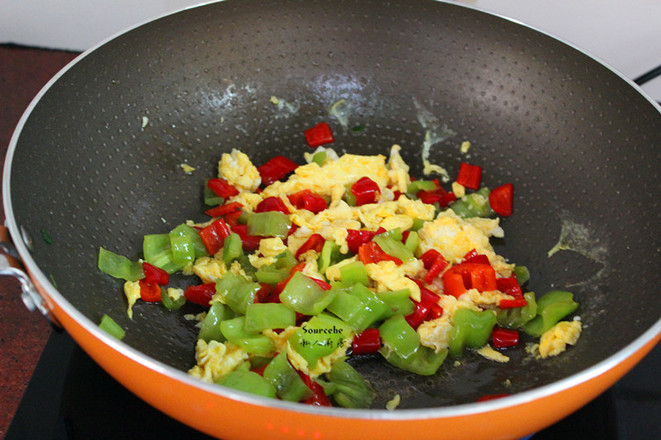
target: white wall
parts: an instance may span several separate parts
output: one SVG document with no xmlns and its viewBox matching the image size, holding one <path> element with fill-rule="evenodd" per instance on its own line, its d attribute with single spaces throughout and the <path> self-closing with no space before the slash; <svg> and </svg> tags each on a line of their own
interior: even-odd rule
<svg viewBox="0 0 661 440">
<path fill-rule="evenodd" d="M 577 46 L 612 66 L 629 78 L 634 78 L 661 63 L 661 0 L 457 0 L 453 2 L 494 12 L 515 19 L 549 33 Z M 12 43 L 41 47 L 77 50 L 84 50 L 109 37 L 129 27 L 172 11 L 205 2 L 198 0 L 0 0 L 0 43 Z M 654 99 L 661 100 L 661 78 L 650 83 L 644 88 Z"/>
</svg>

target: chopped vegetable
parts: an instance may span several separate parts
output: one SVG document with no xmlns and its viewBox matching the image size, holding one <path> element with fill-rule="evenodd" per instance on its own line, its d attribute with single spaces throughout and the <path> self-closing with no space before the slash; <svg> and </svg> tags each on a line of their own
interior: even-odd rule
<svg viewBox="0 0 661 440">
<path fill-rule="evenodd" d="M 120 340 L 124 338 L 125 334 L 125 330 L 110 317 L 106 314 L 104 314 L 100 322 L 99 327 L 106 332 L 112 336 Z"/>
<path fill-rule="evenodd" d="M 310 147 L 315 148 L 322 145 L 333 143 L 334 139 L 330 126 L 327 122 L 321 122 L 311 128 L 304 131 L 304 134 L 306 141 Z"/>
</svg>

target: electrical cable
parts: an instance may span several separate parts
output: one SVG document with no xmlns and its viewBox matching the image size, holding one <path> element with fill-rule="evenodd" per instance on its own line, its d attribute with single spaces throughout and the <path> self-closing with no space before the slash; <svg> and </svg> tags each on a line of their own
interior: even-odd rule
<svg viewBox="0 0 661 440">
<path fill-rule="evenodd" d="M 659 76 L 661 76 L 661 65 L 658 66 L 643 74 L 633 80 L 637 85 L 642 85 L 647 82 Z"/>
</svg>

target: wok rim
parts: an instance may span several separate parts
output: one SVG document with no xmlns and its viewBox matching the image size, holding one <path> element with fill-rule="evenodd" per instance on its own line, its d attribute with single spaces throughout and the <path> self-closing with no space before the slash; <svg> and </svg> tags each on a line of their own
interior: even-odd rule
<svg viewBox="0 0 661 440">
<path fill-rule="evenodd" d="M 3 169 L 2 192 L 5 222 L 23 264 L 33 282 L 46 290 L 46 295 L 73 320 L 77 322 L 87 331 L 114 351 L 153 371 L 209 393 L 241 403 L 306 414 L 361 420 L 408 421 L 419 419 L 445 419 L 480 414 L 522 405 L 575 387 L 588 382 L 611 370 L 646 346 L 661 334 L 661 317 L 636 339 L 617 352 L 590 367 L 555 382 L 494 400 L 430 408 L 404 408 L 393 411 L 384 409 L 351 409 L 334 407 L 330 408 L 318 407 L 263 397 L 204 382 L 149 356 L 106 333 L 71 304 L 53 285 L 50 280 L 41 270 L 32 257 L 27 245 L 21 240 L 22 234 L 14 216 L 10 186 L 13 157 L 26 122 L 43 97 L 55 83 L 79 62 L 112 40 L 154 21 L 189 10 L 227 1 L 217 0 L 190 6 L 162 14 L 121 30 L 81 53 L 53 76 L 34 97 L 22 115 L 10 139 Z M 605 67 L 631 86 L 661 113 L 661 105 L 653 99 L 639 86 L 608 63 L 568 41 L 516 19 L 471 5 L 458 4 L 443 0 L 432 0 L 436 2 L 473 10 L 503 19 L 551 38 L 570 47 Z"/>
</svg>

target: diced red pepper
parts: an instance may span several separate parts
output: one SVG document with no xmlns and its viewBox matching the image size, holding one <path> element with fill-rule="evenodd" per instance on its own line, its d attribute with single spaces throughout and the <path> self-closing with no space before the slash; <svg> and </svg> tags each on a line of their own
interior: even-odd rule
<svg viewBox="0 0 661 440">
<path fill-rule="evenodd" d="M 209 302 L 214 294 L 216 293 L 216 286 L 215 282 L 198 285 L 190 286 L 184 290 L 184 296 L 187 301 L 204 306 L 209 307 Z"/>
<path fill-rule="evenodd" d="M 481 166 L 473 165 L 469 164 L 465 162 L 461 162 L 459 172 L 456 181 L 463 186 L 467 188 L 475 190 L 479 189 L 481 180 L 482 170 Z"/>
<path fill-rule="evenodd" d="M 381 347 L 381 343 L 380 332 L 378 328 L 367 328 L 361 333 L 355 336 L 352 342 L 352 351 L 354 355 L 378 352 Z"/>
<path fill-rule="evenodd" d="M 424 253 L 421 258 L 425 267 L 428 271 L 425 277 L 425 282 L 430 285 L 436 277 L 443 271 L 448 264 L 444 257 L 437 251 L 432 248 Z"/>
<path fill-rule="evenodd" d="M 491 337 L 493 344 L 494 348 L 505 348 L 517 346 L 519 341 L 519 334 L 518 330 L 512 329 L 506 329 L 497 327 L 493 329 Z"/>
<path fill-rule="evenodd" d="M 243 250 L 248 251 L 253 251 L 258 249 L 261 241 L 263 237 L 259 236 L 249 235 L 247 231 L 247 225 L 239 224 L 234 224 L 230 226 L 232 231 L 239 235 L 242 241 L 242 246 Z"/>
<path fill-rule="evenodd" d="M 379 185 L 367 176 L 361 178 L 351 186 L 350 191 L 355 196 L 356 200 L 356 205 L 359 206 L 376 202 L 377 197 L 380 192 Z"/>
<path fill-rule="evenodd" d="M 230 214 L 237 212 L 241 213 L 242 204 L 238 202 L 233 202 L 215 207 L 204 212 L 211 217 L 223 217 Z"/>
<path fill-rule="evenodd" d="M 306 189 L 293 194 L 288 196 L 289 200 L 296 208 L 309 210 L 315 214 L 319 213 L 327 208 L 327 203 L 325 199 L 321 196 L 317 194 L 312 193 L 310 190 Z"/>
<path fill-rule="evenodd" d="M 151 264 L 147 262 L 143 262 L 142 264 L 144 275 L 145 273 L 144 282 L 149 283 L 156 284 L 160 286 L 166 286 L 169 282 L 169 275 L 166 271 Z"/>
<path fill-rule="evenodd" d="M 510 394 L 504 393 L 502 394 L 498 394 L 486 395 L 482 396 L 476 401 L 481 402 L 492 400 L 505 397 L 510 396 Z"/>
<path fill-rule="evenodd" d="M 467 253 L 463 258 L 463 262 L 466 263 L 485 264 L 490 265 L 490 262 L 487 256 L 483 254 L 478 254 L 476 250 L 474 249 L 473 249 Z"/>
<path fill-rule="evenodd" d="M 350 252 L 354 253 L 358 253 L 360 246 L 372 240 L 377 233 L 377 231 L 357 230 L 347 229 L 347 241 L 348 247 Z"/>
<path fill-rule="evenodd" d="M 313 127 L 304 131 L 304 134 L 306 141 L 311 148 L 315 148 L 316 147 L 334 142 L 334 138 L 330 127 L 327 122 L 321 122 Z"/>
<path fill-rule="evenodd" d="M 256 295 L 255 302 L 264 303 L 280 303 L 279 295 L 271 285 L 266 283 L 260 283 L 261 288 Z"/>
<path fill-rule="evenodd" d="M 265 163 L 257 168 L 261 178 L 262 184 L 266 186 L 270 185 L 275 182 L 280 180 L 292 172 L 298 167 L 297 163 L 284 156 L 275 156 Z"/>
<path fill-rule="evenodd" d="M 439 258 L 443 258 L 441 254 L 437 250 L 433 249 L 431 249 L 422 254 L 420 258 L 423 262 L 425 269 L 429 270 L 436 261 Z"/>
<path fill-rule="evenodd" d="M 502 309 L 515 308 L 519 307 L 523 307 L 527 305 L 527 301 L 523 298 L 517 298 L 515 299 L 503 299 L 499 301 L 498 307 Z"/>
<path fill-rule="evenodd" d="M 216 195 L 225 199 L 239 194 L 239 191 L 234 187 L 228 183 L 226 179 L 220 178 L 212 178 L 214 179 L 209 179 L 207 184 L 208 188 L 212 190 Z"/>
<path fill-rule="evenodd" d="M 329 290 L 333 287 L 331 285 L 322 280 L 316 278 L 310 277 L 308 277 L 320 287 L 324 290 Z"/>
<path fill-rule="evenodd" d="M 462 295 L 467 290 L 472 288 L 476 289 L 480 292 L 486 291 L 497 290 L 497 284 L 495 272 L 492 266 L 484 264 L 474 263 L 460 263 L 445 271 L 442 276 L 444 288 L 444 293 L 458 297 Z"/>
<path fill-rule="evenodd" d="M 421 302 L 415 302 L 415 308 L 413 312 L 405 317 L 405 319 L 409 324 L 412 328 L 417 329 L 421 323 L 425 320 L 430 309 L 429 305 L 425 303 Z"/>
<path fill-rule="evenodd" d="M 497 278 L 497 289 L 505 294 L 515 297 L 512 299 L 504 299 L 498 302 L 501 309 L 521 307 L 526 306 L 527 302 L 523 296 L 522 290 L 515 276 L 513 274 L 511 277 L 505 278 Z"/>
<path fill-rule="evenodd" d="M 489 202 L 492 209 L 501 216 L 511 216 L 513 209 L 513 185 L 509 183 L 493 189 L 489 195 Z"/>
<path fill-rule="evenodd" d="M 332 405 L 330 401 L 326 395 L 324 390 L 322 386 L 318 383 L 312 380 L 310 376 L 298 370 L 296 370 L 306 385 L 313 393 L 312 397 L 308 398 L 302 402 L 313 406 L 326 406 L 331 407 Z"/>
<path fill-rule="evenodd" d="M 278 197 L 268 197 L 260 202 L 256 207 L 255 210 L 256 213 L 266 212 L 273 211 L 277 211 L 288 215 L 290 213 L 284 202 Z"/>
<path fill-rule="evenodd" d="M 293 267 L 290 272 L 289 276 L 286 279 L 279 283 L 275 285 L 275 290 L 277 293 L 279 295 L 290 280 L 296 272 L 301 272 L 304 268 L 306 264 L 305 262 L 300 262 L 300 263 Z"/>
<path fill-rule="evenodd" d="M 417 194 L 418 199 L 424 203 L 429 204 L 439 203 L 439 207 L 445 207 L 456 200 L 455 194 L 451 192 L 447 192 L 441 188 L 433 191 L 420 190 Z"/>
<path fill-rule="evenodd" d="M 305 241 L 297 251 L 295 255 L 295 259 L 299 259 L 301 255 L 310 250 L 313 249 L 317 252 L 320 253 L 322 249 L 325 242 L 324 238 L 319 234 L 313 234 Z"/>
<path fill-rule="evenodd" d="M 141 299 L 146 302 L 160 302 L 162 298 L 161 297 L 161 288 L 158 284 L 154 283 L 147 282 L 146 279 L 140 279 L 139 281 L 140 293 Z"/>
<path fill-rule="evenodd" d="M 393 261 L 396 265 L 400 265 L 404 263 L 398 258 L 391 256 L 386 253 L 380 248 L 376 242 L 371 241 L 360 246 L 358 250 L 358 254 L 360 261 L 364 264 L 377 263 L 381 261 Z"/>
<path fill-rule="evenodd" d="M 199 231 L 200 236 L 209 254 L 213 255 L 219 251 L 223 247 L 225 239 L 230 235 L 231 231 L 224 219 L 220 218 Z"/>
</svg>

